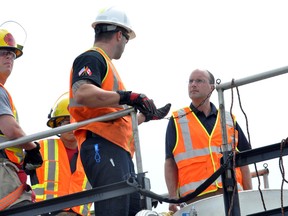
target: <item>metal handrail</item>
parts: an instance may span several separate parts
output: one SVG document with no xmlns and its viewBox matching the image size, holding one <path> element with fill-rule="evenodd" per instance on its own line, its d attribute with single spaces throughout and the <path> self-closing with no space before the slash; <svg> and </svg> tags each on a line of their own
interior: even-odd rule
<svg viewBox="0 0 288 216">
<path fill-rule="evenodd" d="M 29 135 L 24 136 L 20 138 L 13 140 L 11 140 L 0 143 L 0 149 L 4 149 L 5 148 L 14 146 L 37 140 L 55 135 L 67 132 L 74 130 L 91 123 L 95 122 L 104 121 L 108 121 L 127 115 L 135 110 L 133 109 L 135 108 L 128 108 L 130 109 L 125 109 L 117 112 L 111 113 L 101 116 L 83 121 L 79 122 L 75 122 L 70 124 L 61 126 L 47 130 Z"/>
<path fill-rule="evenodd" d="M 221 84 L 220 84 L 216 86 L 216 90 L 223 90 L 230 89 L 234 87 L 243 85 L 258 81 L 273 77 L 287 73 L 288 73 L 288 66 L 284 66 L 286 67 L 283 67 L 268 71 L 253 75 L 241 79 L 235 80 L 233 81 L 233 85 L 232 87 L 231 82 L 232 81 Z"/>
<path fill-rule="evenodd" d="M 267 168 L 260 170 L 256 172 L 256 171 L 249 173 L 251 174 L 251 178 L 255 178 L 259 176 L 263 176 L 264 188 L 267 189 L 269 188 L 269 180 L 268 182 L 269 169 Z M 258 176 L 257 174 L 258 172 Z"/>
<path fill-rule="evenodd" d="M 233 80 L 233 84 L 231 81 L 216 86 L 216 90 L 218 91 L 218 95 L 219 107 L 221 127 L 223 142 L 222 146 L 223 152 L 223 158 L 225 161 L 228 157 L 230 151 L 228 147 L 228 140 L 226 128 L 225 106 L 224 99 L 224 90 L 247 84 L 265 79 L 280 75 L 287 73 L 288 73 L 288 66 L 287 66 L 285 67 L 284 67 L 265 72 L 240 79 L 236 80 Z M 234 194 L 229 192 L 234 191 L 234 188 L 228 187 L 228 188 L 224 190 L 224 200 L 226 211 L 226 216 L 228 213 L 228 208 L 231 206 L 229 202 L 233 200 L 232 211 L 232 215 L 235 216 L 240 214 L 238 195 L 238 194 L 237 190 L 235 190 L 236 198 L 232 200 L 232 197 L 230 197 Z M 230 180 L 233 176 L 230 169 L 227 169 L 224 176 Z"/>
<path fill-rule="evenodd" d="M 79 128 L 91 123 L 95 122 L 104 121 L 108 121 L 125 116 L 129 114 L 131 115 L 132 119 L 133 134 L 134 138 L 135 150 L 136 161 L 137 171 L 139 173 L 143 173 L 142 162 L 140 147 L 140 144 L 138 132 L 138 128 L 137 111 L 133 108 L 129 108 L 127 109 L 126 109 L 111 113 L 101 116 L 83 121 L 79 122 L 75 122 L 70 124 L 61 126 L 40 132 L 22 137 L 14 140 L 8 140 L 2 137 L 1 136 L 0 143 L 0 150 L 6 148 L 11 147 L 29 142 L 30 142 L 48 137 L 59 134 L 71 131 Z"/>
<path fill-rule="evenodd" d="M 233 84 L 230 82 L 223 83 L 216 86 L 216 89 L 218 92 L 219 109 L 221 114 L 221 121 L 222 135 L 224 143 L 222 147 L 225 153 L 229 151 L 227 143 L 228 137 L 227 139 L 226 128 L 225 108 L 224 95 L 224 90 L 229 89 L 243 85 L 258 81 L 269 78 L 287 73 L 288 73 L 288 66 L 285 67 L 284 67 L 265 72 L 254 75 L 244 78 L 236 80 L 233 80 Z M 224 154 L 223 156 L 225 161 L 226 157 L 228 156 Z"/>
</svg>

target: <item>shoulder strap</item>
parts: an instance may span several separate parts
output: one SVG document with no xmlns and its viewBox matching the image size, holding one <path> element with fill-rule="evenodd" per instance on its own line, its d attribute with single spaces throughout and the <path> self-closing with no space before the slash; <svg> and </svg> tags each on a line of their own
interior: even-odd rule
<svg viewBox="0 0 288 216">
<path fill-rule="evenodd" d="M 5 209 L 16 201 L 23 193 L 23 192 L 25 189 L 26 184 L 21 183 L 16 189 L 0 199 L 0 211 Z M 13 172 L 15 171 L 17 174 L 19 171 L 18 167 L 13 163 L 9 161 L 10 160 L 4 158 L 0 158 L 0 163 L 5 164 L 2 167 L 3 170 L 5 165 L 6 167 L 7 165 L 11 168 L 6 169 L 5 167 L 5 169 L 9 171 L 10 169 L 12 173 Z M 8 173 L 6 174 L 10 175 L 10 173 Z"/>
<path fill-rule="evenodd" d="M 0 210 L 3 210 L 9 206 L 13 203 L 21 196 L 23 192 L 25 187 L 24 184 L 21 184 L 17 189 L 1 199 L 0 202 Z"/>
</svg>

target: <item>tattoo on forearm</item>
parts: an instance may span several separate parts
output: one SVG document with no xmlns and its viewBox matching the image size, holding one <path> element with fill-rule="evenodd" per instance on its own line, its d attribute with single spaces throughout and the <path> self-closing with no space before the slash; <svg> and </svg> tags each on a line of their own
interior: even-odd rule
<svg viewBox="0 0 288 216">
<path fill-rule="evenodd" d="M 72 85 L 72 88 L 73 94 L 79 89 L 81 85 L 86 84 L 91 84 L 92 82 L 88 80 L 80 80 L 76 82 Z"/>
</svg>

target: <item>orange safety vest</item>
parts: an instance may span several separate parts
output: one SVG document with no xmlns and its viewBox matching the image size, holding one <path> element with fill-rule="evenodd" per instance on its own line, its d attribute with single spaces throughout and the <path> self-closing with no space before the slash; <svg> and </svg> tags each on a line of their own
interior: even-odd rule
<svg viewBox="0 0 288 216">
<path fill-rule="evenodd" d="M 39 168 L 36 169 L 36 172 L 39 183 L 31 186 L 36 195 L 36 202 L 46 200 L 87 190 L 92 188 L 88 181 L 83 168 L 80 158 L 80 154 L 78 154 L 76 168 L 75 172 L 71 173 L 69 160 L 66 151 L 65 147 L 63 143 L 60 139 L 48 139 L 39 141 L 41 147 L 40 151 L 43 158 L 43 165 Z M 91 203 L 83 205 L 77 206 L 71 208 L 73 211 L 81 215 L 90 215 L 90 211 Z"/>
<path fill-rule="evenodd" d="M 13 147 L 9 147 L 5 148 L 5 153 L 8 159 L 12 162 L 18 165 L 19 168 L 21 164 L 22 165 L 24 160 L 25 154 L 22 147 Z M 9 98 L 9 100 L 12 112 L 13 112 L 13 115 L 17 122 L 18 122 L 18 116 L 17 111 L 14 104 L 11 96 L 5 87 L 0 83 L 0 87 L 1 87 L 6 91 Z M 1 136 L 5 137 L 4 135 L 0 135 Z"/>
<path fill-rule="evenodd" d="M 95 122 L 79 128 L 74 131 L 77 141 L 80 146 L 86 138 L 86 134 L 87 130 L 91 131 L 112 142 L 121 147 L 131 154 L 131 157 L 133 157 L 135 151 L 131 116 L 125 116 L 120 118 L 108 121 L 102 122 Z M 87 107 L 77 103 L 73 98 L 72 89 L 70 89 L 69 95 L 70 99 L 69 108 L 70 115 L 72 115 L 71 122 L 78 122 L 89 119 L 101 116 L 118 111 L 122 110 L 127 106 L 107 107 L 103 107 L 97 108 Z M 107 66 L 107 70 L 105 78 L 102 81 L 102 89 L 109 91 L 125 90 L 124 85 L 117 71 L 112 62 L 105 52 L 101 49 L 97 47 L 91 49 L 93 49 L 100 53 L 104 58 L 106 62 Z M 72 88 L 72 82 L 73 68 L 70 75 L 70 88 Z"/>
<path fill-rule="evenodd" d="M 211 135 L 208 134 L 205 128 L 194 113 L 191 111 L 190 107 L 186 107 L 177 111 L 173 112 L 173 114 L 176 130 L 176 142 L 173 153 L 178 169 L 179 194 L 182 197 L 194 191 L 219 168 L 220 168 L 221 164 L 220 160 L 222 156 L 221 152 L 222 140 L 220 117 L 220 112 L 218 112 L 216 122 L 212 131 Z M 235 134 L 235 145 L 237 148 L 238 142 L 238 131 L 234 130 L 233 118 L 235 122 L 234 115 L 232 120 L 230 113 L 226 112 L 226 126 L 229 149 L 232 149 Z M 221 176 L 204 191 L 199 196 L 212 192 L 217 191 L 218 188 L 222 188 Z M 242 182 L 242 176 L 240 168 L 236 168 L 236 177 L 238 184 L 238 189 L 242 190 L 243 187 Z"/>
</svg>

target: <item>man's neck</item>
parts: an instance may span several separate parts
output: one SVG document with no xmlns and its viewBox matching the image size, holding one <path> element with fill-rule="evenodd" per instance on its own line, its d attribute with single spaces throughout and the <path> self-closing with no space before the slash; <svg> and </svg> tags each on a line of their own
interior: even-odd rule
<svg viewBox="0 0 288 216">
<path fill-rule="evenodd" d="M 200 102 L 198 102 L 192 101 L 193 106 L 198 110 L 204 113 L 206 117 L 207 116 L 209 115 L 211 111 L 211 107 L 210 102 L 211 101 L 207 100 L 202 104 L 201 105 L 202 101 Z"/>
<path fill-rule="evenodd" d="M 70 141 L 66 139 L 61 139 L 65 147 L 71 149 L 76 149 L 78 146 L 76 141 Z"/>
<path fill-rule="evenodd" d="M 106 54 L 112 61 L 113 58 L 113 52 L 112 54 L 110 46 L 112 45 L 102 42 L 95 42 L 93 46 L 94 48 L 97 47 L 103 50 Z"/>
<path fill-rule="evenodd" d="M 0 76 L 0 83 L 4 86 L 8 77 L 6 76 Z M 0 73 L 1 73 L 1 72 L 0 71 Z"/>
</svg>

